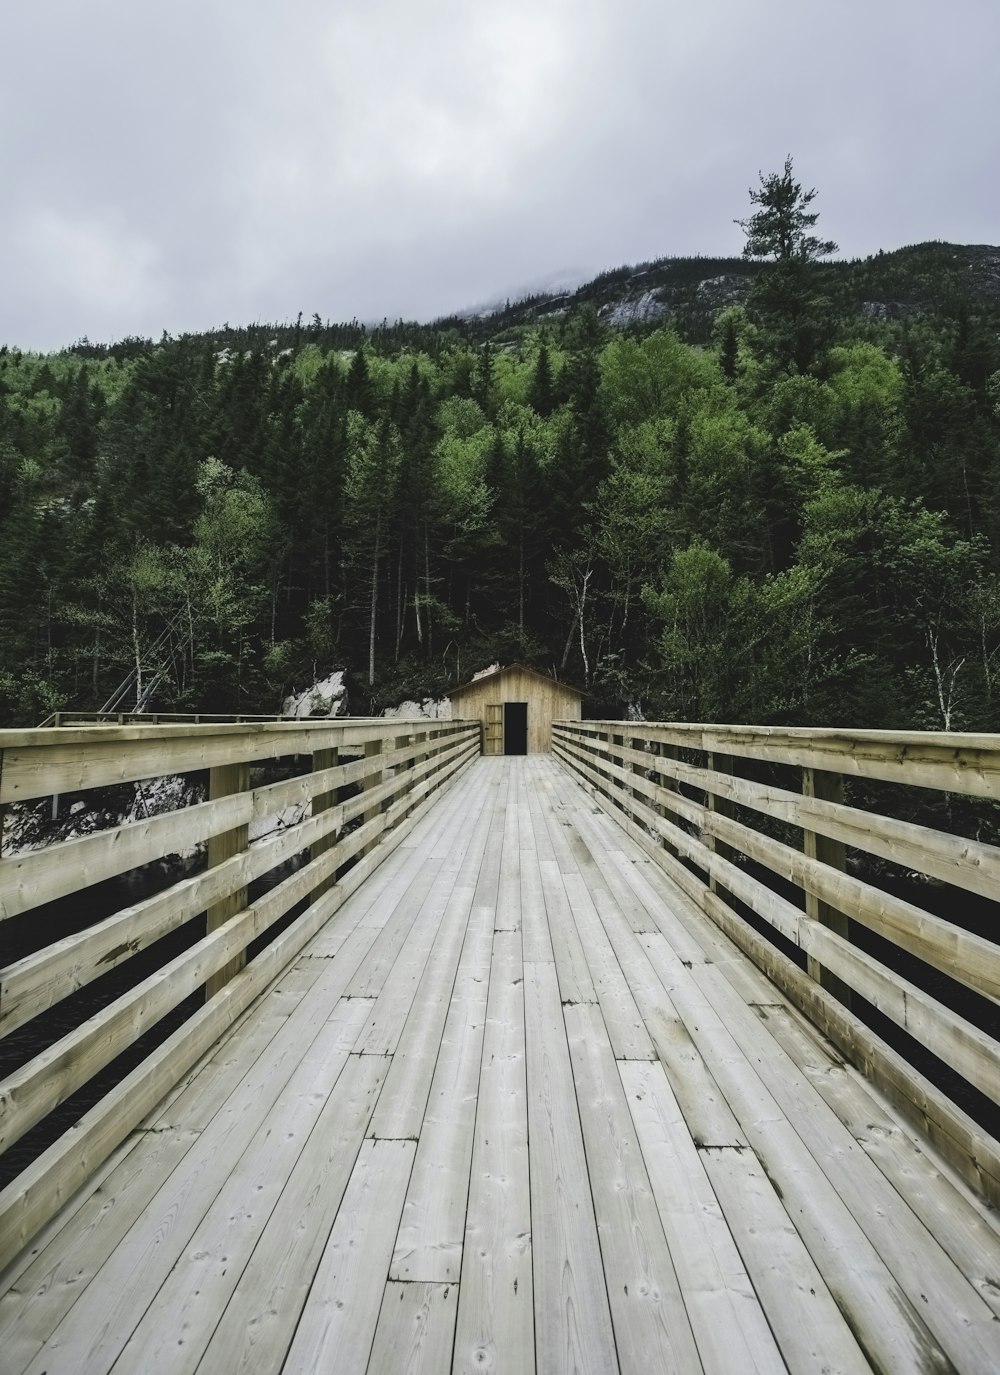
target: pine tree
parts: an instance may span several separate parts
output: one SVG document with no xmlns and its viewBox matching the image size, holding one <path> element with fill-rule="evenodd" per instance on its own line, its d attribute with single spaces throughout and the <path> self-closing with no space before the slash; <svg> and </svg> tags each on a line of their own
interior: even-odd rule
<svg viewBox="0 0 1000 1375">
<path fill-rule="evenodd" d="M 809 209 L 817 193 L 814 188 L 805 192 L 793 176 L 792 158 L 787 157 L 782 173 L 760 174 L 760 189 L 749 191 L 751 204 L 759 208 L 747 220 L 736 220 L 746 236 L 743 254 L 745 258 L 766 260 L 768 265 L 756 276 L 751 293 L 748 313 L 760 329 L 761 353 L 778 371 L 805 373 L 813 367 L 823 350 L 830 328 L 830 305 L 817 283 L 816 264 L 838 250 L 833 240 L 822 240 L 811 233 L 819 214 Z"/>
</svg>

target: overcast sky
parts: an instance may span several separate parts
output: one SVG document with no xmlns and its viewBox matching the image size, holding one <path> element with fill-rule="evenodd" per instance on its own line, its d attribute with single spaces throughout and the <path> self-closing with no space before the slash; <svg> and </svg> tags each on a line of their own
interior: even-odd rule
<svg viewBox="0 0 1000 1375">
<path fill-rule="evenodd" d="M 792 153 L 799 178 L 819 190 L 820 229 L 849 257 L 933 238 L 1000 243 L 1000 0 L 493 0 L 0 0 L 0 186 L 0 341 L 36 349 L 62 347 L 85 335 L 95 341 L 313 314 L 332 319 L 430 318 L 564 278 L 663 255 L 740 252 L 748 186 Z"/>
</svg>

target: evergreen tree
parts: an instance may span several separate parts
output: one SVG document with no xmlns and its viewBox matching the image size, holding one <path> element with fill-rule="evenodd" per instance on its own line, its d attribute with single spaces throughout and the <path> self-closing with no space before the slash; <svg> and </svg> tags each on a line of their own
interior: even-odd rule
<svg viewBox="0 0 1000 1375">
<path fill-rule="evenodd" d="M 786 158 L 783 173 L 760 174 L 760 189 L 749 191 L 750 201 L 757 209 L 748 219 L 736 221 L 747 235 L 743 253 L 747 259 L 763 259 L 769 264 L 755 277 L 750 299 L 750 315 L 760 327 L 763 354 L 780 371 L 805 373 L 816 363 L 829 331 L 829 303 L 821 292 L 816 275 L 816 263 L 838 250 L 833 240 L 822 240 L 810 232 L 818 221 L 818 213 L 809 209 L 817 194 L 815 188 L 805 192 L 793 176 L 792 158 Z"/>
</svg>

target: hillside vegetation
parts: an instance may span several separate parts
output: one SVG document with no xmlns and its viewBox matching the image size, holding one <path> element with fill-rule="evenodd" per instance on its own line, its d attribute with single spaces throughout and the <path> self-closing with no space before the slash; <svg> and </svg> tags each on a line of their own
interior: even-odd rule
<svg viewBox="0 0 1000 1375">
<path fill-rule="evenodd" d="M 827 248 L 803 232 L 790 255 L 754 242 L 750 220 L 746 260 L 669 260 L 607 274 L 567 297 L 535 297 L 486 317 L 367 328 L 314 321 L 72 348 L 46 357 L 5 349 L 0 357 L 0 725 L 33 724 L 58 706 L 96 706 L 135 668 L 131 699 L 162 710 L 274 710 L 285 691 L 346 664 L 352 711 L 366 713 L 400 697 L 440 692 L 493 660 L 521 659 L 585 687 L 591 711 L 685 719 L 995 730 L 1000 717 L 1000 249 L 923 245 L 856 263 L 823 263 Z M 766 210 L 767 179 L 753 203 Z"/>
</svg>

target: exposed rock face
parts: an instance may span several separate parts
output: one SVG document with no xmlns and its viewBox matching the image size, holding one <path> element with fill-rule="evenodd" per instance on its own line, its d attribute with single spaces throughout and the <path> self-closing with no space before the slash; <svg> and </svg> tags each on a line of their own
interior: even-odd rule
<svg viewBox="0 0 1000 1375">
<path fill-rule="evenodd" d="M 438 719 L 452 719 L 451 702 L 449 698 L 435 699 L 427 697 L 419 701 L 407 700 L 394 707 L 386 708 L 382 713 L 382 718 L 395 719 L 417 718 Z"/>
<path fill-rule="evenodd" d="M 897 301 L 865 301 L 861 303 L 861 313 L 865 318 L 877 320 L 886 320 L 903 318 L 912 313 L 912 307 Z"/>
<path fill-rule="evenodd" d="M 495 312 L 482 312 L 476 317 L 510 326 L 555 321 L 585 303 L 595 307 L 603 324 L 614 330 L 672 320 L 682 325 L 694 319 L 703 330 L 706 318 L 747 299 L 755 276 L 764 265 L 735 256 L 724 258 L 666 258 L 605 272 L 570 291 L 544 291 Z M 830 262 L 826 266 L 843 293 L 844 308 L 870 319 L 896 319 L 939 308 L 942 301 L 967 292 L 973 301 L 993 306 L 1000 304 L 1000 247 L 987 245 L 956 245 L 937 242 L 914 245 L 874 255 L 862 260 Z"/>
<path fill-rule="evenodd" d="M 610 328 L 621 329 L 637 323 L 660 320 L 666 318 L 669 313 L 669 307 L 659 299 L 658 291 L 648 290 L 638 297 L 625 299 L 604 307 L 599 312 L 601 318 Z"/>
<path fill-rule="evenodd" d="M 345 714 L 346 702 L 346 691 L 344 683 L 345 670 L 338 670 L 301 692 L 290 696 L 283 702 L 282 715 L 289 718 L 300 719 L 312 716 L 334 716 Z"/>
<path fill-rule="evenodd" d="M 40 849 L 57 842 L 74 839 L 176 810 L 205 800 L 205 790 L 201 784 L 183 776 L 167 776 L 140 782 L 90 790 L 79 796 L 59 799 L 56 817 L 52 815 L 52 799 L 8 806 L 3 819 L 2 851 L 4 855 Z M 197 859 L 197 847 L 178 856 L 177 865 L 182 870 Z"/>
</svg>

